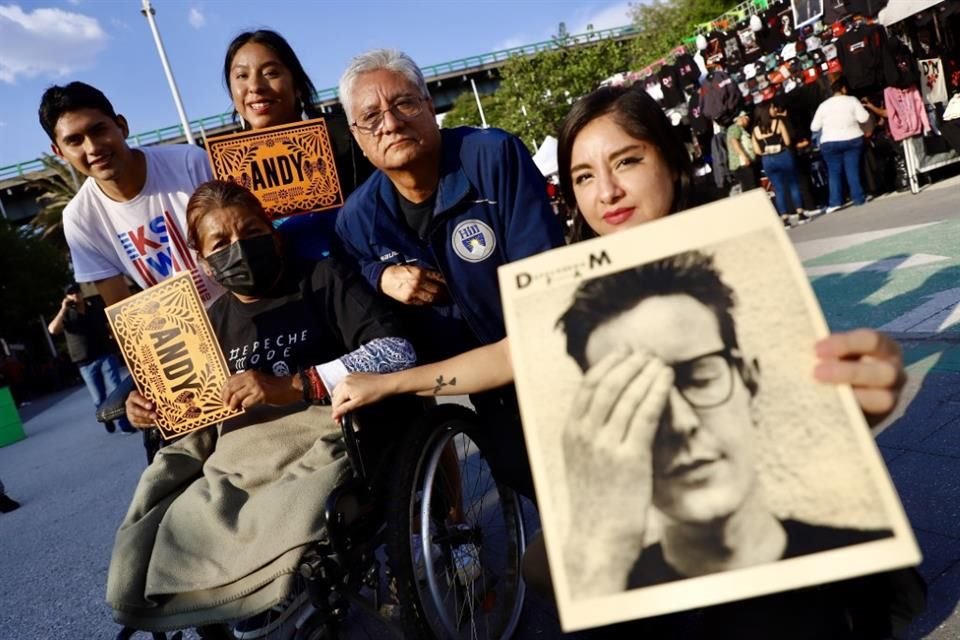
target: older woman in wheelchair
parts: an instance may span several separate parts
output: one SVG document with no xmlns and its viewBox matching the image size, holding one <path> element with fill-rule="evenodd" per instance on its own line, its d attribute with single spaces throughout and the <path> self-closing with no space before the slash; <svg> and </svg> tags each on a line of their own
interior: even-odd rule
<svg viewBox="0 0 960 640">
<path fill-rule="evenodd" d="M 447 406 L 429 410 L 411 397 L 390 405 L 382 403 L 337 424 L 331 418 L 328 393 L 350 372 L 393 372 L 415 364 L 414 351 L 391 312 L 358 275 L 334 259 L 302 264 L 289 257 L 258 201 L 248 190 L 229 182 L 212 181 L 198 187 L 187 207 L 189 241 L 200 255 L 202 268 L 228 290 L 207 312 L 232 373 L 222 392 L 225 405 L 246 409 L 240 416 L 191 434 L 164 447 L 144 473 L 115 541 L 106 594 L 118 622 L 163 637 L 165 631 L 197 626 L 203 637 L 272 638 L 317 638 L 334 636 L 351 602 L 365 602 L 375 612 L 385 594 L 396 600 L 393 620 L 406 637 L 510 637 L 524 600 L 518 567 L 524 544 L 523 522 L 516 497 L 493 479 L 472 442 L 473 418 L 464 408 Z M 127 414 L 132 424 L 146 428 L 157 420 L 151 404 L 135 391 L 127 399 Z M 380 568 L 384 545 L 390 579 Z"/>
</svg>

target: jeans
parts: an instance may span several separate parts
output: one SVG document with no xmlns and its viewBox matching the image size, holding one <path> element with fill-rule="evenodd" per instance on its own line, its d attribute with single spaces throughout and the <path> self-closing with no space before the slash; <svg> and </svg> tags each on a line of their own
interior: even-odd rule
<svg viewBox="0 0 960 640">
<path fill-rule="evenodd" d="M 762 165 L 765 173 L 773 185 L 775 196 L 776 208 L 781 215 L 786 215 L 803 208 L 803 203 L 793 153 L 789 150 L 784 150 L 776 154 L 762 156 Z"/>
<path fill-rule="evenodd" d="M 115 354 L 108 354 L 82 365 L 78 365 L 79 372 L 91 395 L 97 411 L 107 397 L 118 387 L 123 377 L 121 373 L 121 365 Z M 116 420 L 118 426 L 125 431 L 133 429 L 125 417 L 121 417 Z"/>
<path fill-rule="evenodd" d="M 829 207 L 840 207 L 843 202 L 843 177 L 845 176 L 852 200 L 858 205 L 864 204 L 865 198 L 860 178 L 860 160 L 863 150 L 864 140 L 861 136 L 851 140 L 821 143 L 821 152 L 828 169 L 829 201 Z"/>
</svg>

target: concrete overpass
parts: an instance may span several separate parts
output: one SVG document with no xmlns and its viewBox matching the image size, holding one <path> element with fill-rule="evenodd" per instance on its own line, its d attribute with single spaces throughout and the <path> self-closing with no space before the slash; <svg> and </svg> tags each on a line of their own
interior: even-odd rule
<svg viewBox="0 0 960 640">
<path fill-rule="evenodd" d="M 489 95 L 499 87 L 501 67 L 513 56 L 532 56 L 542 51 L 558 47 L 558 41 L 550 40 L 463 58 L 422 68 L 432 98 L 439 114 L 448 111 L 458 96 L 472 89 L 470 81 L 474 81 L 480 95 Z M 33 159 L 0 168 L 0 215 L 11 222 L 22 223 L 32 219 L 39 209 L 35 199 L 39 192 L 30 185 L 48 173 L 39 159 Z M 190 121 L 190 126 L 196 138 L 234 132 L 240 127 L 234 122 L 232 112 L 225 112 Z M 563 42 L 564 46 L 589 46 L 601 40 L 627 40 L 637 33 L 632 24 L 619 27 L 571 35 Z M 132 147 L 185 142 L 182 126 L 178 124 L 159 129 L 133 134 L 127 140 Z M 313 102 L 327 113 L 342 113 L 335 86 L 316 92 Z"/>
</svg>

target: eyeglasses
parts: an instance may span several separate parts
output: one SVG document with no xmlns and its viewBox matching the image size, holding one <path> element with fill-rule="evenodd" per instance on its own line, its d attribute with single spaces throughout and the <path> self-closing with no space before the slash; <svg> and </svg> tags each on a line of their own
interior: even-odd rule
<svg viewBox="0 0 960 640">
<path fill-rule="evenodd" d="M 712 408 L 724 404 L 730 399 L 733 389 L 733 364 L 741 364 L 741 359 L 732 353 L 728 347 L 719 351 L 706 354 L 690 360 L 671 364 L 675 374 L 674 385 L 689 404 L 695 408 Z"/>
<path fill-rule="evenodd" d="M 395 118 L 406 120 L 422 114 L 425 99 L 421 97 L 405 96 L 399 98 L 385 110 L 371 110 L 364 113 L 350 125 L 360 131 L 369 134 L 376 133 L 382 125 L 385 113 L 389 111 Z"/>
</svg>

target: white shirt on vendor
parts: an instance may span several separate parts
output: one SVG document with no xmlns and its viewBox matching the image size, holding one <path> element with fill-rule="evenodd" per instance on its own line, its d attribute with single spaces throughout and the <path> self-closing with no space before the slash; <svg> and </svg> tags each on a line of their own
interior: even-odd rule
<svg viewBox="0 0 960 640">
<path fill-rule="evenodd" d="M 87 178 L 76 195 L 64 209 L 63 218 L 64 231 L 72 258 L 75 278 L 77 282 L 93 282 L 122 274 L 126 275 L 142 288 L 146 289 L 184 270 L 190 270 L 206 307 L 223 293 L 223 288 L 199 269 L 195 252 L 187 248 L 186 205 L 196 187 L 213 178 L 205 151 L 193 145 L 168 145 L 140 149 L 146 157 L 146 182 L 141 192 L 129 201 L 117 202 L 106 196 L 93 178 Z"/>
</svg>

